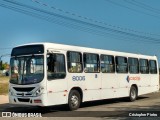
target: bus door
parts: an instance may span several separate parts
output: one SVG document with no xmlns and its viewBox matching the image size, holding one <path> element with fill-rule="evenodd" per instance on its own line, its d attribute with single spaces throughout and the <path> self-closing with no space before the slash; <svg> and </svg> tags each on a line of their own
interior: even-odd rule
<svg viewBox="0 0 160 120">
<path fill-rule="evenodd" d="M 115 63 L 116 67 L 115 65 L 116 71 L 116 78 L 115 78 L 118 84 L 119 84 L 118 87 L 118 88 L 115 93 L 115 97 L 121 97 L 128 96 L 129 94 L 129 84 L 130 84 L 128 80 L 129 73 L 128 72 L 128 61 L 127 57 L 117 56 L 115 58 Z"/>
<path fill-rule="evenodd" d="M 66 51 L 58 50 L 46 50 L 48 51 L 47 54 L 47 85 L 48 95 L 48 99 L 49 103 L 54 105 L 55 104 L 62 104 L 67 103 L 66 90 L 67 92 L 67 82 L 65 78 L 66 78 L 66 70 L 65 57 Z"/>
<path fill-rule="evenodd" d="M 98 54 L 88 53 L 84 53 L 83 55 L 84 67 L 85 79 L 85 83 L 84 100 L 88 101 L 93 100 L 97 100 L 101 98 L 101 80 L 100 71 L 99 56 Z"/>
<path fill-rule="evenodd" d="M 102 88 L 101 93 L 101 98 L 103 99 L 110 98 L 114 98 L 119 86 L 119 84 L 118 80 L 116 76 L 118 75 L 115 73 L 114 56 L 108 55 L 101 55 L 101 79 L 102 83 L 101 88 Z"/>
</svg>

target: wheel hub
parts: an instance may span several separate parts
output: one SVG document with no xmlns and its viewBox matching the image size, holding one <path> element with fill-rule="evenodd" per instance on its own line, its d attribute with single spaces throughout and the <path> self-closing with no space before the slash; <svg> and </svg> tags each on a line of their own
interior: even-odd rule
<svg viewBox="0 0 160 120">
<path fill-rule="evenodd" d="M 134 100 L 135 96 L 136 98 L 136 94 L 135 90 L 132 90 L 131 92 L 131 96 Z"/>
<path fill-rule="evenodd" d="M 74 94 L 71 98 L 71 102 L 72 106 L 77 106 L 78 104 L 78 97 L 75 95 Z"/>
</svg>

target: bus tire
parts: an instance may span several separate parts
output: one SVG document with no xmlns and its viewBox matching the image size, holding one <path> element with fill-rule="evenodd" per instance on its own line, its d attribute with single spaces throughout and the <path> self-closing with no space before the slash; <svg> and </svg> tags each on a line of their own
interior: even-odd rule
<svg viewBox="0 0 160 120">
<path fill-rule="evenodd" d="M 76 90 L 71 90 L 69 95 L 68 102 L 68 106 L 71 111 L 74 110 L 78 109 L 80 106 L 81 100 L 80 93 Z"/>
<path fill-rule="evenodd" d="M 129 101 L 130 100 L 132 102 L 136 100 L 137 98 L 137 91 L 136 87 L 132 86 L 130 89 Z"/>
</svg>

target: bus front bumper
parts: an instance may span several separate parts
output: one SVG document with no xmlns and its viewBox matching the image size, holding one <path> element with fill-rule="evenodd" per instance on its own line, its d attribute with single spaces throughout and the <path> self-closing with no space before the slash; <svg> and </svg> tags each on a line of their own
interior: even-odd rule
<svg viewBox="0 0 160 120">
<path fill-rule="evenodd" d="M 22 97 L 16 96 L 11 96 L 10 94 L 9 99 L 9 103 L 12 104 L 18 104 L 25 105 L 40 106 L 47 106 L 46 101 L 44 98 L 46 98 L 45 95 L 47 94 L 42 94 L 41 96 L 33 97 L 25 97 L 27 96 Z"/>
</svg>

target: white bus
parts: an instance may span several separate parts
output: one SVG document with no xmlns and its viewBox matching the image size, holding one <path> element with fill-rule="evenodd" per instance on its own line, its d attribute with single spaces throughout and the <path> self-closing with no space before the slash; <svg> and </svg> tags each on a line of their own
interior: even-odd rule
<svg viewBox="0 0 160 120">
<path fill-rule="evenodd" d="M 10 64 L 11 68 L 11 74 L 9 88 L 9 102 L 12 104 L 21 104 L 37 106 L 48 106 L 64 104 L 68 104 L 69 110 L 77 110 L 82 102 L 98 100 L 113 98 L 128 97 L 130 101 L 134 101 L 140 95 L 149 93 L 154 92 L 159 90 L 159 74 L 157 57 L 144 55 L 113 51 L 82 47 L 67 45 L 58 44 L 52 43 L 34 43 L 30 44 L 27 44 L 15 47 L 12 51 L 11 56 Z"/>
</svg>

